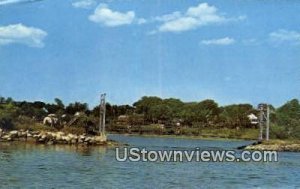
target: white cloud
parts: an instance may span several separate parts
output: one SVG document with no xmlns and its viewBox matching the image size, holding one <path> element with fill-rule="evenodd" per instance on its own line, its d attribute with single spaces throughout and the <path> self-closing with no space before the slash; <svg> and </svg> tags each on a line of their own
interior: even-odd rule
<svg viewBox="0 0 300 189">
<path fill-rule="evenodd" d="M 138 25 L 143 24 L 147 23 L 147 20 L 143 18 L 140 18 L 136 20 L 137 22 L 137 24 L 140 24 Z"/>
<path fill-rule="evenodd" d="M 202 39 L 201 44 L 208 45 L 230 45 L 236 42 L 235 41 L 233 38 L 225 37 L 226 38 L 215 39 L 207 40 L 203 40 Z"/>
<path fill-rule="evenodd" d="M 182 16 L 180 12 L 179 11 L 175 11 L 177 12 L 174 12 L 170 14 L 168 14 L 161 16 L 156 17 L 155 20 L 159 21 L 163 21 L 167 22 L 168 21 L 177 19 L 181 17 Z"/>
<path fill-rule="evenodd" d="M 14 24 L 16 25 L 0 26 L 0 45 L 6 45 L 15 43 L 20 44 L 24 44 L 31 47 L 42 47 L 44 46 L 43 39 L 47 36 L 46 32 L 42 30 L 37 28 L 24 26 L 23 24 Z"/>
<path fill-rule="evenodd" d="M 276 43 L 285 43 L 285 42 L 297 45 L 300 45 L 300 33 L 295 31 L 290 31 L 282 29 L 275 31 L 270 33 L 269 35 L 270 41 Z"/>
<path fill-rule="evenodd" d="M 185 13 L 182 13 L 177 11 L 170 14 L 165 15 L 158 17 L 156 17 L 156 20 L 159 21 L 164 22 L 158 27 L 157 31 L 160 32 L 179 32 L 186 31 L 198 28 L 199 27 L 212 24 L 216 24 L 225 22 L 232 19 L 230 19 L 226 18 L 218 12 L 217 8 L 213 6 L 211 6 L 206 3 L 201 3 L 197 6 L 193 7 L 189 7 Z M 238 17 L 238 18 L 234 20 L 238 20 L 245 19 L 245 17 Z"/>
<path fill-rule="evenodd" d="M 84 9 L 90 8 L 96 5 L 96 1 L 92 0 L 80 0 L 82 1 L 77 1 L 72 3 L 72 6 L 76 8 L 86 8 Z"/>
<path fill-rule="evenodd" d="M 249 39 L 244 39 L 241 41 L 243 45 L 249 46 L 253 46 L 261 44 L 262 43 L 255 38 L 247 38 Z"/>
<path fill-rule="evenodd" d="M 95 23 L 99 23 L 105 26 L 112 27 L 131 24 L 135 21 L 135 12 L 133 11 L 129 11 L 124 13 L 120 12 L 114 11 L 108 8 L 109 7 L 105 4 L 100 4 L 95 10 L 93 14 L 89 16 L 89 20 L 95 22 Z"/>
</svg>

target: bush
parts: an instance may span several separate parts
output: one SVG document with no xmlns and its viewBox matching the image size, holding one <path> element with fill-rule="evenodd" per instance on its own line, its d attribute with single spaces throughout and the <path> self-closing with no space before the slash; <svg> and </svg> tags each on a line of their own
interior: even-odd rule
<svg viewBox="0 0 300 189">
<path fill-rule="evenodd" d="M 288 133 L 284 127 L 276 125 L 271 125 L 270 130 L 270 137 L 272 138 L 281 139 L 285 139 L 289 138 L 289 137 Z"/>
<path fill-rule="evenodd" d="M 19 130 L 23 129 L 21 130 L 37 131 L 57 131 L 57 129 L 52 127 L 46 126 L 40 123 L 16 123 L 14 129 Z"/>
<path fill-rule="evenodd" d="M 66 127 L 61 130 L 61 131 L 65 133 L 69 133 L 73 134 L 80 135 L 84 133 L 86 133 L 85 128 L 79 127 Z"/>
</svg>

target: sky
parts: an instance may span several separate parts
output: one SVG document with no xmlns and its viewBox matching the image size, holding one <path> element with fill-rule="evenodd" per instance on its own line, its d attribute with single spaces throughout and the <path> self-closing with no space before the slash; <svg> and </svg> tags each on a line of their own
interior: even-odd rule
<svg viewBox="0 0 300 189">
<path fill-rule="evenodd" d="M 99 103 L 100 93 L 107 93 L 107 100 L 113 104 L 131 104 L 144 96 L 158 96 L 164 98 L 179 98 L 186 102 L 213 99 L 221 105 L 241 103 L 249 103 L 253 105 L 264 102 L 279 106 L 289 100 L 300 97 L 300 2 L 295 0 L 221 0 L 207 1 L 189 0 L 106 0 L 0 0 L 0 96 L 9 97 L 20 100 L 52 102 L 57 97 L 68 103 L 76 101 L 86 102 L 93 106 Z"/>
</svg>

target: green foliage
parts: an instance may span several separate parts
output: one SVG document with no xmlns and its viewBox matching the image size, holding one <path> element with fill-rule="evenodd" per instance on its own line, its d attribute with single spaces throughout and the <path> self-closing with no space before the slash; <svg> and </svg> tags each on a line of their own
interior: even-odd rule
<svg viewBox="0 0 300 189">
<path fill-rule="evenodd" d="M 70 133 L 78 135 L 80 135 L 84 133 L 86 133 L 86 132 L 85 128 L 79 127 L 66 127 L 61 130 L 61 131 L 65 133 Z"/>
<path fill-rule="evenodd" d="M 235 104 L 221 107 L 214 101 L 209 99 L 198 102 L 185 103 L 178 99 L 171 98 L 165 99 L 152 96 L 145 96 L 133 104 L 133 106 L 127 105 L 116 105 L 106 104 L 106 120 L 108 124 L 118 123 L 118 117 L 123 114 L 127 118 L 122 129 L 129 132 L 134 131 L 150 133 L 157 133 L 178 134 L 179 130 L 183 135 L 207 135 L 211 136 L 216 135 L 224 137 L 257 138 L 258 133 L 258 129 L 251 124 L 247 116 L 252 113 L 257 115 L 259 113 L 249 104 Z M 54 99 L 54 103 L 45 103 L 40 101 L 30 102 L 25 101 L 19 102 L 9 98 L 0 97 L 0 127 L 6 129 L 22 128 L 25 129 L 46 129 L 41 123 L 44 117 L 51 113 L 56 114 L 59 119 L 61 128 L 71 122 L 74 124 L 69 129 L 79 129 L 95 128 L 99 122 L 99 105 L 89 111 L 88 104 L 77 102 L 65 106 L 61 100 L 57 98 Z M 271 112 L 270 117 L 271 125 L 270 130 L 271 138 L 288 139 L 300 139 L 300 105 L 297 99 L 289 101 L 277 109 L 270 105 Z M 75 112 L 81 112 L 80 116 L 73 122 Z M 161 125 L 165 125 L 164 132 L 161 128 Z M 60 115 L 64 115 L 63 119 Z"/>
<path fill-rule="evenodd" d="M 235 105 L 231 105 L 223 107 L 222 106 L 222 111 L 219 118 L 220 120 L 221 125 L 229 128 L 233 128 L 240 127 L 247 128 L 252 127 L 249 120 L 247 116 L 248 115 L 255 112 L 254 108 L 249 104 L 236 104 L 238 105 L 233 104 Z"/>
<path fill-rule="evenodd" d="M 86 103 L 74 102 L 76 103 L 71 103 L 66 107 L 65 112 L 68 114 L 74 115 L 77 112 L 87 112 L 88 110 L 88 104 Z"/>
<path fill-rule="evenodd" d="M 39 102 L 30 103 L 30 102 L 23 101 L 23 102 L 17 104 L 18 108 L 19 108 L 18 113 L 20 115 L 26 116 L 32 118 L 34 118 L 40 121 L 47 115 L 47 113 L 44 108 L 45 106 L 44 102 L 43 104 Z"/>
<path fill-rule="evenodd" d="M 17 113 L 19 109 L 11 102 L 3 104 L 0 104 L 0 127 L 6 129 L 13 129 L 14 127 L 14 125 L 13 120 L 17 119 L 18 115 Z"/>
<path fill-rule="evenodd" d="M 58 99 L 60 98 L 55 98 L 54 100 L 56 104 L 60 109 L 64 109 L 65 106 L 64 105 L 62 101 L 63 100 Z"/>
<path fill-rule="evenodd" d="M 289 101 L 285 104 L 277 109 L 276 114 L 276 123 L 278 126 L 276 127 L 274 132 L 280 134 L 281 139 L 282 138 L 300 138 L 300 105 L 298 100 L 296 99 L 292 99 L 294 100 Z"/>
<path fill-rule="evenodd" d="M 283 139 L 285 139 L 289 137 L 288 134 L 288 132 L 285 127 L 279 126 L 276 124 L 272 124 L 270 128 L 270 138 Z"/>
</svg>

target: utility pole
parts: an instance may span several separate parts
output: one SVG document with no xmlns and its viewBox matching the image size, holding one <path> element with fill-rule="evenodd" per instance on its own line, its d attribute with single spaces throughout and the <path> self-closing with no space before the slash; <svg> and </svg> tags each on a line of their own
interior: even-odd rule
<svg viewBox="0 0 300 189">
<path fill-rule="evenodd" d="M 269 105 L 267 105 L 267 109 L 266 122 L 266 139 L 268 142 L 269 138 L 269 134 L 270 120 L 270 110 Z"/>
<path fill-rule="evenodd" d="M 259 104 L 258 106 L 259 114 L 259 130 L 260 128 L 259 136 L 258 140 L 261 141 L 263 140 L 263 122 L 264 124 L 263 115 L 263 104 Z"/>
<path fill-rule="evenodd" d="M 265 134 L 265 138 L 268 142 L 269 138 L 269 137 L 270 119 L 270 109 L 268 104 L 264 104 L 262 103 L 258 105 L 259 115 L 259 130 L 260 128 L 259 136 L 259 141 L 261 141 L 263 140 L 263 136 L 264 128 L 266 132 Z"/>
<path fill-rule="evenodd" d="M 99 134 L 101 135 L 105 135 L 105 120 L 106 108 L 106 104 L 105 100 L 106 94 L 104 93 L 105 94 L 101 94 L 100 99 L 99 114 Z"/>
</svg>

